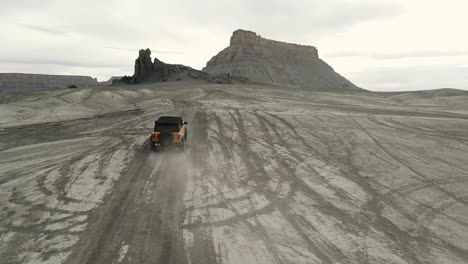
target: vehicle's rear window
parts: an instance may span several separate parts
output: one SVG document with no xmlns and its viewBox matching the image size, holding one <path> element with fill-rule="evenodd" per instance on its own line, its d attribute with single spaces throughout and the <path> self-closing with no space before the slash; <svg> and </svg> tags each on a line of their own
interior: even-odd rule
<svg viewBox="0 0 468 264">
<path fill-rule="evenodd" d="M 179 126 L 178 124 L 170 123 L 156 123 L 155 128 L 154 130 L 156 131 L 160 131 L 160 132 L 164 131 L 169 132 L 178 132 L 179 130 Z"/>
</svg>

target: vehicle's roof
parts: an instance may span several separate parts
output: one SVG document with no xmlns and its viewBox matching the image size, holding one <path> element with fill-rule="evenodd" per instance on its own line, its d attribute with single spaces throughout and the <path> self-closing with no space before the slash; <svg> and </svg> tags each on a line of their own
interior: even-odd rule
<svg viewBox="0 0 468 264">
<path fill-rule="evenodd" d="M 162 116 L 155 122 L 160 123 L 180 123 L 182 122 L 182 118 L 181 117 L 169 116 Z"/>
</svg>

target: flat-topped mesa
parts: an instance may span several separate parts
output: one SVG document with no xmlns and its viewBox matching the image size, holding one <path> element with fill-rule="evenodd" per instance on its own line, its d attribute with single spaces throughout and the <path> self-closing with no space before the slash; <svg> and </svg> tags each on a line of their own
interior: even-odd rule
<svg viewBox="0 0 468 264">
<path fill-rule="evenodd" d="M 305 54 L 310 54 L 316 58 L 318 58 L 318 52 L 317 48 L 313 46 L 296 44 L 278 41 L 267 39 L 262 37 L 254 32 L 240 29 L 235 31 L 231 37 L 230 42 L 230 46 L 246 46 L 250 45 L 257 46 L 262 46 L 279 49 L 286 49 L 290 51 Z"/>
<path fill-rule="evenodd" d="M 258 83 L 267 83 L 282 86 L 287 86 L 308 88 L 315 89 L 360 89 L 348 80 L 334 71 L 329 65 L 319 58 L 317 48 L 311 46 L 295 44 L 266 39 L 251 31 L 241 30 L 236 30 L 231 37 L 230 41 L 230 45 L 208 61 L 203 71 L 212 74 L 226 74 L 237 77 L 243 77 Z"/>
</svg>

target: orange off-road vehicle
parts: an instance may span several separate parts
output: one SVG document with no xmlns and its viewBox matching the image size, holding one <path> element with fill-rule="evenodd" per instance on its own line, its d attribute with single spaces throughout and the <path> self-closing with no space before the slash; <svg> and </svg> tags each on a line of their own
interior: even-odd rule
<svg viewBox="0 0 468 264">
<path fill-rule="evenodd" d="M 185 150 L 185 144 L 187 140 L 187 122 L 184 122 L 181 117 L 167 116 L 162 116 L 157 120 L 155 122 L 155 127 L 153 132 L 150 138 L 150 145 L 152 150 L 156 150 L 167 147 L 172 146 L 176 146 L 181 150 Z"/>
</svg>

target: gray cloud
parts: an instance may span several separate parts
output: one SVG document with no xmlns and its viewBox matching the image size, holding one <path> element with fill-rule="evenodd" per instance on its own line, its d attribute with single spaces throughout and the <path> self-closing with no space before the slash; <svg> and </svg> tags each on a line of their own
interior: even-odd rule
<svg viewBox="0 0 468 264">
<path fill-rule="evenodd" d="M 397 15 L 401 11 L 399 6 L 389 1 L 368 1 L 354 2 L 338 0 L 323 1 L 319 0 L 292 0 L 288 1 L 278 0 L 267 0 L 253 1 L 247 0 L 233 1 L 206 0 L 208 1 L 190 1 L 181 3 L 177 8 L 183 15 L 184 19 L 202 27 L 209 25 L 220 30 L 227 29 L 231 30 L 239 28 L 249 29 L 278 38 L 286 38 L 292 41 L 301 41 L 309 39 L 312 35 L 316 38 L 320 34 L 340 31 L 366 21 L 380 19 Z"/>
<path fill-rule="evenodd" d="M 0 11 L 1 16 L 2 14 L 2 18 L 5 15 L 15 15 L 19 13 L 23 12 L 26 10 L 35 10 L 36 12 L 40 12 L 49 8 L 55 2 L 52 0 L 43 0 L 39 1 L 31 0 L 5 0 L 7 1 L 2 1 Z"/>
<path fill-rule="evenodd" d="M 381 60 L 382 59 L 396 59 L 417 58 L 424 58 L 445 57 L 449 57 L 464 56 L 468 55 L 468 51 L 419 51 L 396 53 L 372 53 L 354 52 L 350 51 L 348 52 L 342 52 L 326 54 L 326 57 L 333 58 L 358 57 L 364 57 Z"/>
<path fill-rule="evenodd" d="M 390 1 L 369 1 L 353 2 L 342 0 L 256 0 L 223 1 L 215 0 L 193 1 L 189 0 L 181 1 L 157 1 L 153 0 L 129 1 L 120 0 L 110 1 L 59 1 L 45 0 L 41 1 L 25 0 L 9 1 L 8 6 L 2 6 L 4 19 L 8 18 L 17 19 L 17 14 L 30 15 L 50 21 L 54 26 L 53 31 L 75 33 L 86 35 L 91 35 L 96 38 L 126 41 L 130 39 L 134 41 L 149 40 L 148 35 L 157 36 L 183 41 L 190 37 L 185 36 L 188 30 L 204 29 L 214 32 L 231 32 L 239 28 L 243 28 L 261 32 L 277 38 L 287 38 L 291 41 L 306 41 L 312 36 L 317 37 L 316 33 L 334 32 L 351 27 L 362 22 L 393 16 L 400 12 L 399 6 Z M 20 24 L 33 25 L 24 21 L 15 21 Z M 47 30 L 47 28 L 38 26 L 35 28 Z M 163 13 L 160 8 L 165 8 Z"/>
<path fill-rule="evenodd" d="M 107 68 L 120 67 L 128 64 L 123 63 L 119 64 L 114 62 L 104 61 L 105 62 L 100 61 L 80 60 L 76 59 L 76 60 L 64 58 L 42 57 L 38 56 L 33 58 L 25 57 L 8 57 L 0 58 L 0 64 L 6 64 L 4 65 L 13 64 L 17 64 L 40 65 L 51 65 L 69 67 L 94 68 Z"/>
<path fill-rule="evenodd" d="M 20 23 L 10 23 L 18 26 L 19 26 L 26 29 L 37 31 L 43 33 L 54 34 L 59 35 L 66 34 L 66 32 L 64 31 L 58 30 L 51 27 L 48 27 L 39 25 L 35 25 Z"/>
</svg>

